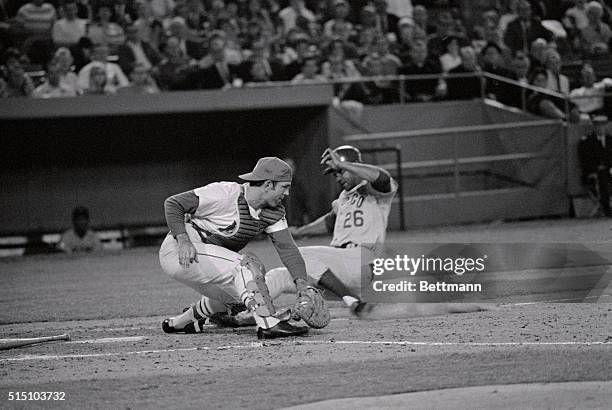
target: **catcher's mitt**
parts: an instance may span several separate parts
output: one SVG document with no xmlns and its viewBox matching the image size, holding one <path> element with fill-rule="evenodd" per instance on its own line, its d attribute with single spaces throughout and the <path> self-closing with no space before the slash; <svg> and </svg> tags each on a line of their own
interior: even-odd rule
<svg viewBox="0 0 612 410">
<path fill-rule="evenodd" d="M 318 329 L 323 328 L 330 323 L 331 317 L 329 310 L 326 305 L 325 301 L 319 290 L 313 287 L 309 286 L 304 290 L 298 292 L 296 304 L 291 309 L 294 318 L 304 320 L 310 327 Z"/>
</svg>

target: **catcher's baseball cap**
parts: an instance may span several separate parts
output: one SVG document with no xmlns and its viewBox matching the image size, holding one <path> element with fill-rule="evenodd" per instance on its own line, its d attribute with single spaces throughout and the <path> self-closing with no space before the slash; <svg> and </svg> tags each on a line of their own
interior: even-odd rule
<svg viewBox="0 0 612 410">
<path fill-rule="evenodd" d="M 292 182 L 292 171 L 290 166 L 284 161 L 276 157 L 265 157 L 260 159 L 259 159 L 252 172 L 240 175 L 239 178 L 246 181 L 262 181 L 269 180 L 279 182 Z"/>
<path fill-rule="evenodd" d="M 362 158 L 361 153 L 356 147 L 349 145 L 344 145 L 334 149 L 333 152 L 339 156 L 341 161 L 356 162 L 362 162 Z M 328 167 L 324 170 L 324 174 L 328 174 L 334 171 L 334 168 Z"/>
</svg>

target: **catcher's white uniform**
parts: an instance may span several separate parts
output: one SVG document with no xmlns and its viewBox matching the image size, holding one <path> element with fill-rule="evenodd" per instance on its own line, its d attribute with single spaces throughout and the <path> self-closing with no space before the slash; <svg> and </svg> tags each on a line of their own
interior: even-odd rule
<svg viewBox="0 0 612 410">
<path fill-rule="evenodd" d="M 284 209 L 257 211 L 250 207 L 244 199 L 244 190 L 248 189 L 248 185 L 229 182 L 211 183 L 193 191 L 199 198 L 198 210 L 191 216 L 191 221 L 185 224 L 186 231 L 197 251 L 199 262 L 191 264 L 188 268 L 181 267 L 179 263 L 177 242 L 171 234 L 166 237 L 159 251 L 159 257 L 162 268 L 168 275 L 198 292 L 209 297 L 205 308 L 209 310 L 208 314 L 225 311 L 227 305 L 241 300 L 239 289 L 235 284 L 235 279 L 242 256 L 233 249 L 233 242 L 240 240 L 243 235 L 254 236 L 255 230 L 270 234 L 288 228 L 284 215 Z M 274 297 L 281 291 L 274 290 Z"/>
<path fill-rule="evenodd" d="M 348 191 L 343 190 L 337 199 L 332 202 L 332 211 L 335 216 L 333 238 L 329 246 L 308 246 L 299 248 L 305 262 L 308 275 L 317 282 L 328 269 L 332 272 L 353 292 L 360 295 L 362 266 L 367 265 L 382 253 L 392 201 L 397 191 L 398 185 L 396 181 L 391 179 L 391 190 L 386 193 L 376 191 L 371 184 L 364 181 Z M 267 276 L 274 278 L 278 276 L 289 277 L 286 268 L 278 268 L 270 271 Z"/>
</svg>

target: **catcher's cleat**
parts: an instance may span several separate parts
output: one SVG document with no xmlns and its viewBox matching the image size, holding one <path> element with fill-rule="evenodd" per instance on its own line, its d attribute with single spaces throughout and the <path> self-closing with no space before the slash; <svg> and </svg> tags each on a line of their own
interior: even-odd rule
<svg viewBox="0 0 612 410">
<path fill-rule="evenodd" d="M 362 319 L 364 318 L 373 310 L 374 306 L 372 303 L 368 303 L 360 301 L 356 301 L 350 306 L 350 310 L 352 314 L 358 318 Z"/>
<path fill-rule="evenodd" d="M 162 330 L 166 333 L 179 333 L 192 334 L 199 333 L 203 332 L 204 328 L 207 323 L 207 318 L 190 322 L 181 329 L 178 329 L 170 325 L 170 319 L 165 319 L 162 323 Z"/>
<path fill-rule="evenodd" d="M 268 329 L 258 328 L 257 335 L 258 339 L 269 339 L 287 337 L 300 336 L 308 333 L 309 327 L 300 327 L 292 325 L 286 321 L 282 321 L 273 327 Z"/>
<path fill-rule="evenodd" d="M 227 327 L 234 328 L 241 327 L 252 326 L 256 325 L 256 321 L 251 313 L 243 311 L 235 314 L 230 314 L 223 312 L 212 315 L 209 319 L 211 323 L 216 325 L 220 327 Z"/>
</svg>

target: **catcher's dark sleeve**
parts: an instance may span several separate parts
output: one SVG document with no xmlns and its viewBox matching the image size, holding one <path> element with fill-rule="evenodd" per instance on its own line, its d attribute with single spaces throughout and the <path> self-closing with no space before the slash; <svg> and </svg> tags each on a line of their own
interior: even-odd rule
<svg viewBox="0 0 612 410">
<path fill-rule="evenodd" d="M 324 219 L 327 231 L 330 233 L 334 232 L 335 223 L 336 219 L 336 214 L 332 211 L 329 212 L 329 213 L 324 216 Z"/>
<path fill-rule="evenodd" d="M 379 175 L 377 179 L 371 183 L 372 188 L 373 188 L 377 191 L 383 193 L 387 193 L 391 191 L 391 179 L 388 173 L 386 172 L 380 171 Z"/>
<path fill-rule="evenodd" d="M 294 280 L 299 279 L 307 279 L 305 264 L 303 258 L 288 229 L 283 230 L 271 233 L 270 236 L 275 247 L 282 262 L 287 268 Z"/>
<path fill-rule="evenodd" d="M 185 214 L 191 214 L 195 213 L 199 205 L 199 199 L 193 190 L 171 196 L 165 200 L 164 205 L 165 216 L 167 224 L 172 234 L 176 238 L 178 234 L 186 233 L 185 224 Z"/>
</svg>

